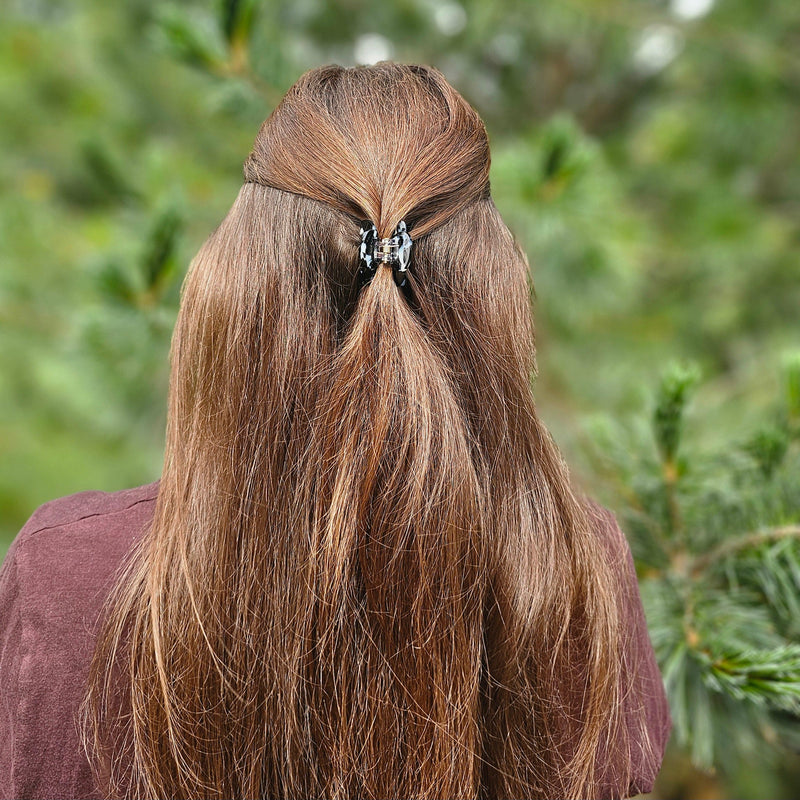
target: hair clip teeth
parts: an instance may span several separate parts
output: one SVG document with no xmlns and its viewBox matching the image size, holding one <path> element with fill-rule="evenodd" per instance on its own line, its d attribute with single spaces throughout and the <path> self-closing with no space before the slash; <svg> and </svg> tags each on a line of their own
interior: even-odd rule
<svg viewBox="0 0 800 800">
<path fill-rule="evenodd" d="M 383 263 L 392 263 L 398 260 L 399 245 L 399 241 L 393 238 L 380 239 L 375 249 L 375 257 Z"/>
</svg>

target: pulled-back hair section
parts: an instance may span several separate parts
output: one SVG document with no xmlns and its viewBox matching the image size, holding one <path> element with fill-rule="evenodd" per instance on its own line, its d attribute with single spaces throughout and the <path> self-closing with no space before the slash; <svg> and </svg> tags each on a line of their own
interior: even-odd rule
<svg viewBox="0 0 800 800">
<path fill-rule="evenodd" d="M 263 125 L 243 169 L 246 180 L 309 197 L 356 218 L 372 220 L 382 238 L 388 235 L 403 218 L 420 238 L 473 201 L 489 195 L 489 144 L 482 121 L 465 100 L 453 90 L 441 73 L 429 67 L 383 63 L 367 69 L 346 70 L 337 66 L 321 67 L 302 76 Z"/>
<path fill-rule="evenodd" d="M 434 68 L 383 63 L 368 68 L 323 67 L 303 75 L 262 127 L 245 165 L 245 182 L 229 213 L 196 255 L 186 280 L 173 340 L 165 462 L 153 525 L 113 595 L 98 642 L 85 707 L 85 727 L 98 781 L 110 795 L 139 797 L 288 798 L 595 797 L 602 782 L 600 754 L 626 753 L 627 733 L 621 723 L 620 614 L 606 556 L 597 549 L 587 510 L 573 493 L 565 466 L 537 414 L 531 390 L 534 354 L 527 260 L 489 197 L 489 143 L 480 117 Z M 404 219 L 415 242 L 409 273 L 414 303 L 396 287 L 389 269 L 379 268 L 369 284 L 358 287 L 359 220 L 370 219 L 384 238 Z"/>
</svg>

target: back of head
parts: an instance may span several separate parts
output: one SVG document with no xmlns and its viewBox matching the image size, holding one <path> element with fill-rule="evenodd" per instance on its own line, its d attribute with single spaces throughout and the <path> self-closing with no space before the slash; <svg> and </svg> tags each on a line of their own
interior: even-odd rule
<svg viewBox="0 0 800 800">
<path fill-rule="evenodd" d="M 593 547 L 585 509 L 572 493 L 565 468 L 536 413 L 530 386 L 534 357 L 527 261 L 490 200 L 488 136 L 479 117 L 435 68 L 384 63 L 366 68 L 321 67 L 303 75 L 264 124 L 245 164 L 245 182 L 228 215 L 200 250 L 187 277 L 173 343 L 166 455 L 153 527 L 113 597 L 95 655 L 85 725 L 99 776 L 110 793 L 172 797 L 476 797 L 593 796 L 598 782 L 597 751 L 619 723 L 618 613 L 605 560 Z M 384 238 L 403 220 L 413 240 L 408 293 L 380 266 L 367 286 L 358 284 L 359 220 L 370 220 Z"/>
<path fill-rule="evenodd" d="M 489 149 L 485 128 L 477 114 L 449 84 L 440 72 L 429 67 L 383 62 L 375 66 L 350 69 L 332 66 L 312 70 L 300 78 L 262 127 L 243 170 L 247 180 L 321 201 L 344 213 L 372 220 L 383 237 L 403 218 L 419 237 L 433 230 L 470 203 L 488 195 Z"/>
</svg>

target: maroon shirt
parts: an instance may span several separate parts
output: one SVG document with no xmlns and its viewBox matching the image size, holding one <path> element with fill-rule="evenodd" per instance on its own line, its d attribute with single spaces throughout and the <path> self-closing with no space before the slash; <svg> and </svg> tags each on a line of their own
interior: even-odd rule
<svg viewBox="0 0 800 800">
<path fill-rule="evenodd" d="M 0 797 L 7 798 L 100 798 L 79 740 L 76 717 L 86 683 L 99 613 L 123 559 L 152 519 L 159 482 L 114 493 L 89 491 L 50 501 L 36 510 L 14 541 L 0 570 Z M 625 796 L 650 791 L 661 764 L 671 722 L 663 686 L 648 635 L 631 554 L 612 514 L 594 505 L 597 537 L 608 549 L 618 573 L 625 611 L 627 679 L 623 692 L 626 713 L 643 704 L 655 752 L 647 753 L 636 741 L 632 749 L 634 779 Z M 607 796 L 621 796 L 611 777 Z M 606 773 L 613 776 L 615 764 L 608 764 Z"/>
</svg>

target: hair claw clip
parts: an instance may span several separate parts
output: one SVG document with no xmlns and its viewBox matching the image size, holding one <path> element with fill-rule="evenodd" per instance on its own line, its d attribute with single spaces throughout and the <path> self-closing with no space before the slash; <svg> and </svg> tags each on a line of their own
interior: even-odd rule
<svg viewBox="0 0 800 800">
<path fill-rule="evenodd" d="M 370 221 L 366 220 L 361 223 L 360 231 L 361 241 L 359 253 L 360 261 L 358 273 L 359 285 L 363 286 L 371 280 L 380 264 L 391 266 L 395 283 L 401 288 L 407 286 L 407 274 L 411 249 L 413 242 L 407 231 L 406 222 L 401 220 L 396 227 L 391 237 L 382 239 L 378 239 L 376 227 Z"/>
</svg>

